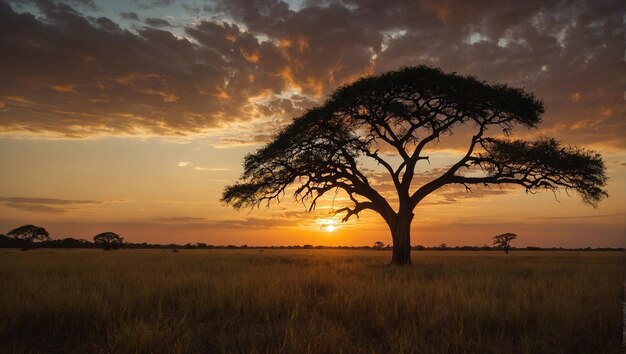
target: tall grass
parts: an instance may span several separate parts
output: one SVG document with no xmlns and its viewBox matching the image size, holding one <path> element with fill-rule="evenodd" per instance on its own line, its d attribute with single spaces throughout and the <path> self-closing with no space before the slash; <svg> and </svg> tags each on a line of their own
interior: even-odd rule
<svg viewBox="0 0 626 354">
<path fill-rule="evenodd" d="M 91 250 L 72 250 L 0 251 L 0 353 L 57 352 L 61 353 L 108 352 L 178 353 L 201 352 L 282 353 L 331 353 L 414 352 L 437 353 L 473 352 L 480 353 L 620 353 L 622 284 L 625 274 L 623 253 L 565 252 L 515 252 L 507 256 L 497 252 L 418 252 L 413 255 L 414 267 L 387 267 L 389 252 L 324 250 L 184 250 L 178 253 L 162 250 L 125 250 L 114 252 Z"/>
</svg>

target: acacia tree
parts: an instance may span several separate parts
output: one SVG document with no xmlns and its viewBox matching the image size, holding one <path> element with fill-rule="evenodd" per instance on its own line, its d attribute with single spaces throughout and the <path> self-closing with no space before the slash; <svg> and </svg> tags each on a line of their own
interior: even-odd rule
<svg viewBox="0 0 626 354">
<path fill-rule="evenodd" d="M 22 250 L 25 251 L 31 248 L 34 241 L 37 240 L 49 240 L 49 234 L 44 228 L 33 225 L 24 225 L 8 232 L 7 236 L 22 242 Z"/>
<path fill-rule="evenodd" d="M 511 233 L 505 233 L 503 234 L 494 236 L 493 238 L 494 240 L 493 245 L 497 247 L 498 248 L 502 248 L 505 252 L 507 255 L 509 252 L 510 246 L 510 242 L 518 237 L 516 236 L 518 235 Z"/>
<path fill-rule="evenodd" d="M 374 244 L 374 248 L 378 250 L 382 250 L 385 246 L 385 244 L 381 241 L 376 241 Z"/>
<path fill-rule="evenodd" d="M 607 195 L 604 188 L 606 181 L 604 162 L 599 154 L 589 150 L 563 146 L 554 139 L 544 138 L 532 142 L 508 139 L 514 126 L 537 128 L 544 110 L 543 102 L 523 90 L 500 84 L 489 84 L 472 77 L 443 72 L 439 69 L 419 66 L 363 78 L 340 88 L 330 95 L 325 103 L 309 110 L 278 132 L 272 141 L 254 153 L 245 157 L 243 174 L 237 183 L 224 189 L 222 200 L 237 209 L 265 205 L 280 199 L 291 184 L 295 187 L 294 196 L 313 210 L 319 198 L 329 191 L 342 190 L 351 199 L 351 205 L 335 210 L 345 221 L 365 210 L 371 210 L 379 214 L 389 226 L 393 243 L 392 264 L 410 264 L 410 229 L 416 206 L 435 190 L 447 185 L 492 185 L 511 184 L 520 186 L 531 192 L 541 189 L 554 191 L 560 188 L 577 191 L 584 201 L 594 206 Z M 460 128 L 473 130 L 468 137 L 467 149 L 457 162 L 447 167 L 445 171 L 423 184 L 415 177 L 418 164 L 428 166 L 429 159 L 424 150 Z M 367 159 L 379 164 L 394 188 L 394 196 L 385 198 L 374 183 Z"/>
<path fill-rule="evenodd" d="M 112 249 L 117 250 L 123 243 L 124 239 L 116 233 L 110 232 L 105 232 L 97 235 L 93 237 L 94 243 L 102 246 L 104 250 L 108 250 Z"/>
</svg>

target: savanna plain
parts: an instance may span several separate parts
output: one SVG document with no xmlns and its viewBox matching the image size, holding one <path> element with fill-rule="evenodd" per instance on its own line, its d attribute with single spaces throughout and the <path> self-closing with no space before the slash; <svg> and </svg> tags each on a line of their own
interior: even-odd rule
<svg viewBox="0 0 626 354">
<path fill-rule="evenodd" d="M 408 267 L 386 266 L 392 254 L 386 251 L 312 249 L 308 250 L 182 250 L 176 253 L 169 250 L 56 250 L 39 249 L 31 251 L 0 250 L 0 353 L 13 353 L 378 353 L 621 353 L 623 280 L 625 276 L 624 254 L 620 252 L 500 252 L 424 251 L 412 252 L 413 265 Z"/>
</svg>

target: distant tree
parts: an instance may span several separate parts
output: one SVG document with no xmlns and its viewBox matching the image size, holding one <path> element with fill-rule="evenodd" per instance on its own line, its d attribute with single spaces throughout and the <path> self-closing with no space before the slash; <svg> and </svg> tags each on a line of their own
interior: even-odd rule
<svg viewBox="0 0 626 354">
<path fill-rule="evenodd" d="M 105 250 L 112 250 L 110 249 L 116 250 L 123 245 L 124 238 L 113 232 L 105 232 L 97 235 L 93 237 L 94 243 L 101 246 Z"/>
<path fill-rule="evenodd" d="M 313 245 L 309 244 L 305 244 L 304 246 L 303 244 L 303 249 L 312 249 L 313 247 Z"/>
<path fill-rule="evenodd" d="M 468 191 L 472 185 L 518 185 L 530 192 L 541 190 L 555 191 L 561 188 L 578 192 L 584 201 L 594 206 L 608 194 L 603 188 L 606 184 L 605 165 L 599 153 L 585 149 L 563 146 L 554 139 L 546 138 L 531 142 L 506 138 L 515 126 L 534 128 L 540 125 L 545 106 L 533 94 L 501 84 L 490 84 L 470 76 L 463 76 L 424 66 L 418 66 L 362 78 L 351 84 L 339 88 L 321 105 L 310 109 L 279 132 L 270 143 L 244 158 L 244 171 L 239 182 L 225 188 L 221 199 L 235 208 L 257 207 L 279 201 L 289 186 L 295 185 L 295 199 L 308 205 L 310 210 L 314 209 L 319 198 L 329 192 L 343 190 L 351 203 L 334 211 L 346 221 L 365 210 L 377 212 L 388 225 L 393 243 L 392 264 L 410 264 L 411 226 L 415 208 L 429 195 L 440 188 L 451 185 L 465 186 Z M 416 178 L 416 169 L 422 164 L 429 162 L 428 149 L 459 130 L 467 134 L 467 151 L 427 182 Z M 368 167 L 376 163 L 395 192 L 387 197 L 375 182 L 381 180 L 381 173 Z"/>
<path fill-rule="evenodd" d="M 376 241 L 374 244 L 374 248 L 380 250 L 384 249 L 385 245 L 384 243 L 380 241 Z"/>
<path fill-rule="evenodd" d="M 502 248 L 505 252 L 507 255 L 509 252 L 510 246 L 510 242 L 518 237 L 516 236 L 518 235 L 511 233 L 505 233 L 503 234 L 494 236 L 493 239 L 494 239 L 493 244 L 496 248 Z"/>
<path fill-rule="evenodd" d="M 443 243 L 439 245 L 438 248 L 444 250 L 446 250 L 448 248 L 447 245 L 448 244 Z"/>
<path fill-rule="evenodd" d="M 31 248 L 34 241 L 39 240 L 49 240 L 49 234 L 44 228 L 33 225 L 24 225 L 8 232 L 7 235 L 9 237 L 19 241 L 22 245 L 22 250 L 25 251 Z"/>
</svg>

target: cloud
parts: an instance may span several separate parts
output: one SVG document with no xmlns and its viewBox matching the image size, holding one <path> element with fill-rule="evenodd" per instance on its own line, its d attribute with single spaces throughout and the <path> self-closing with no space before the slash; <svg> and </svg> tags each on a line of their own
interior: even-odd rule
<svg viewBox="0 0 626 354">
<path fill-rule="evenodd" d="M 513 186 L 504 185 L 491 188 L 478 187 L 474 187 L 470 190 L 466 190 L 465 187 L 454 186 L 446 187 L 434 192 L 432 197 L 426 200 L 423 204 L 427 205 L 440 204 L 453 204 L 465 199 L 479 199 L 491 196 L 498 196 L 513 192 L 516 188 Z"/>
<path fill-rule="evenodd" d="M 192 170 L 201 171 L 207 171 L 211 172 L 222 171 L 227 171 L 230 169 L 224 168 L 207 167 L 203 166 L 196 166 L 192 163 L 187 161 L 180 161 L 182 162 L 178 162 L 177 166 L 180 167 L 191 167 L 194 169 Z"/>
<path fill-rule="evenodd" d="M 140 20 L 138 15 L 134 12 L 120 12 L 120 15 L 123 19 L 135 21 L 139 21 Z"/>
<path fill-rule="evenodd" d="M 227 171 L 230 169 L 224 168 L 214 168 L 198 166 L 196 166 L 195 165 L 194 170 L 199 171 L 208 171 L 212 172 L 223 171 Z"/>
<path fill-rule="evenodd" d="M 159 17 L 145 20 L 152 27 L 126 28 L 84 6 L 74 7 L 57 2 L 42 0 L 34 2 L 37 12 L 13 2 L 0 4 L 0 46 L 10 49 L 0 53 L 1 96 L 0 133 L 7 135 L 49 135 L 77 138 L 104 134 L 123 135 L 141 134 L 189 136 L 220 128 L 226 135 L 223 145 L 249 144 L 267 141 L 278 127 L 321 100 L 336 87 L 367 74 L 381 72 L 407 65 L 426 64 L 488 80 L 526 88 L 545 101 L 547 109 L 542 130 L 532 134 L 550 133 L 572 144 L 603 144 L 623 148 L 626 129 L 623 89 L 626 79 L 622 74 L 624 30 L 620 0 L 568 2 L 514 1 L 471 3 L 455 0 L 445 2 L 393 0 L 384 2 L 328 1 L 306 1 L 294 8 L 278 0 L 244 0 L 214 1 L 182 29 L 166 27 L 171 22 Z M 137 2 L 139 7 L 178 6 L 196 9 L 195 4 L 180 4 L 167 0 Z M 139 20 L 134 12 L 119 14 L 126 20 Z M 222 129 L 241 123 L 236 131 Z M 271 121 L 272 125 L 254 124 Z"/>
<path fill-rule="evenodd" d="M 17 203 L 40 204 L 58 205 L 81 204 L 102 204 L 102 201 L 88 200 L 70 200 L 66 199 L 46 198 L 38 198 L 16 197 L 0 197 L 0 201 L 4 202 Z"/>
<path fill-rule="evenodd" d="M 49 213 L 56 214 L 63 213 L 72 209 L 71 205 L 85 205 L 102 204 L 102 201 L 88 200 L 74 200 L 50 198 L 40 198 L 18 197 L 0 197 L 0 202 L 6 207 L 29 212 Z"/>
<path fill-rule="evenodd" d="M 172 26 L 167 20 L 159 18 L 146 18 L 144 21 L 148 26 L 160 28 L 161 27 L 170 27 Z"/>
<path fill-rule="evenodd" d="M 581 220 L 586 219 L 605 218 L 622 217 L 626 216 L 626 213 L 616 213 L 614 214 L 609 214 L 589 215 L 567 216 L 542 217 L 534 218 L 530 218 L 528 219 L 539 220 Z"/>
<path fill-rule="evenodd" d="M 180 216 L 162 217 L 164 216 L 156 216 L 151 219 L 157 222 L 161 222 L 167 224 L 175 224 L 184 227 L 189 227 L 203 229 L 248 229 L 252 230 L 261 229 L 270 229 L 285 226 L 293 226 L 295 221 L 283 218 L 248 218 L 240 220 L 212 220 L 202 217 Z"/>
<path fill-rule="evenodd" d="M 168 222 L 182 223 L 199 222 L 204 222 L 208 219 L 201 217 L 193 217 L 187 216 L 177 217 L 171 216 L 173 217 L 166 217 L 156 216 L 152 218 L 157 221 Z"/>
<path fill-rule="evenodd" d="M 2 204 L 7 207 L 28 212 L 42 213 L 46 213 L 57 214 L 66 212 L 68 210 L 65 208 L 53 207 L 45 205 L 30 204 L 12 203 L 7 203 Z"/>
</svg>

